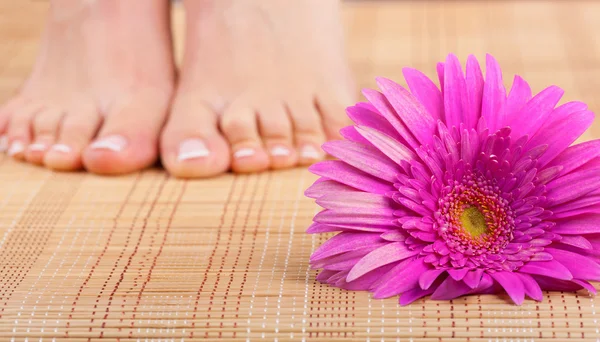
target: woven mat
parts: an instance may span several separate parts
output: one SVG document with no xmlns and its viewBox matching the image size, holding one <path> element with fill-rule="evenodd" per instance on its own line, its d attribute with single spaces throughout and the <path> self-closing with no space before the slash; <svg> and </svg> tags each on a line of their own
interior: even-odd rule
<svg viewBox="0 0 600 342">
<path fill-rule="evenodd" d="M 426 299 L 401 308 L 396 299 L 374 300 L 367 293 L 345 291 L 318 284 L 307 263 L 310 254 L 325 238 L 303 233 L 319 208 L 302 194 L 315 178 L 304 169 L 240 176 L 228 175 L 204 181 L 175 181 L 158 168 L 119 178 L 104 178 L 83 173 L 69 174 L 55 173 L 0 157 L 0 167 L 0 340 L 60 340 L 66 337 L 84 340 L 107 339 L 136 340 L 240 339 L 245 340 L 414 340 L 529 341 L 547 339 L 599 340 L 600 335 L 595 304 L 600 300 L 583 293 L 546 293 L 543 303 L 528 300 L 521 306 L 510 305 L 504 296 L 474 296 L 443 303 Z M 600 88 L 600 46 L 596 38 L 600 6 L 590 1 L 532 2 L 435 1 L 393 2 L 347 3 L 344 14 L 349 36 L 348 49 L 361 86 L 373 86 L 373 77 L 381 75 L 400 80 L 402 66 L 409 65 L 434 75 L 434 64 L 451 51 L 463 58 L 472 51 L 481 58 L 485 52 L 492 52 L 502 64 L 509 82 L 515 72 L 529 80 L 536 91 L 549 84 L 561 85 L 566 91 L 565 100 L 580 99 L 598 113 L 597 95 Z M 25 75 L 33 59 L 40 25 L 47 6 L 44 1 L 18 2 L 0 0 L 0 38 L 9 44 L 0 49 L 0 95 L 6 100 Z M 181 8 L 174 12 L 176 32 L 181 32 Z M 598 123 L 581 140 L 599 136 Z"/>
</svg>

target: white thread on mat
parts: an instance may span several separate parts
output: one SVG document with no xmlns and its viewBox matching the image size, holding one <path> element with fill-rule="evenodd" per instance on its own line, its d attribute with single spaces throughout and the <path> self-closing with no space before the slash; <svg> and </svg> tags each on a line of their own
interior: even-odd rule
<svg viewBox="0 0 600 342">
<path fill-rule="evenodd" d="M 270 230 L 272 225 L 274 214 L 281 197 L 281 191 L 276 192 L 276 197 L 273 201 L 274 205 L 269 212 L 267 221 L 264 241 L 263 248 L 259 262 L 259 264 L 255 282 L 251 295 L 250 303 L 249 307 L 246 332 L 247 334 L 246 341 L 250 342 L 251 330 L 251 319 L 253 312 L 254 305 L 260 277 L 262 273 L 263 266 L 268 248 L 270 234 Z M 280 190 L 281 186 L 281 181 L 279 178 L 275 188 Z"/>
<path fill-rule="evenodd" d="M 302 175 L 298 183 L 298 188 L 296 194 L 297 194 L 293 205 L 293 213 L 290 222 L 288 244 L 286 255 L 284 261 L 284 266 L 283 273 L 280 280 L 280 284 L 277 302 L 277 308 L 275 326 L 274 330 L 277 335 L 279 332 L 279 327 L 281 312 L 281 302 L 283 293 L 284 283 L 287 273 L 289 262 L 290 255 L 292 250 L 292 244 L 294 236 L 295 224 L 299 207 L 300 201 L 302 199 L 306 173 L 302 173 Z M 277 342 L 277 337 L 275 337 L 275 341 Z M 282 219 L 283 221 L 283 214 Z"/>
</svg>

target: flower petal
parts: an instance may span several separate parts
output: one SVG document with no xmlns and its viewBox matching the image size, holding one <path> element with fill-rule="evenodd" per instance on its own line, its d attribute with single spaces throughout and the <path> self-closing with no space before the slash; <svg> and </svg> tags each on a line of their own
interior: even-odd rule
<svg viewBox="0 0 600 342">
<path fill-rule="evenodd" d="M 558 279 L 571 280 L 573 277 L 569 270 L 564 265 L 554 260 L 549 261 L 532 261 L 527 263 L 518 270 L 519 272 L 536 275 L 541 275 Z"/>
<path fill-rule="evenodd" d="M 523 303 L 525 295 L 525 290 L 524 285 L 519 276 L 514 273 L 510 272 L 496 272 L 489 275 L 500 284 L 515 303 L 515 304 L 520 305 Z"/>
<path fill-rule="evenodd" d="M 564 219 L 558 220 L 555 227 L 552 230 L 553 233 L 571 235 L 578 235 L 585 234 L 600 233 L 600 214 L 586 214 L 575 217 L 571 217 Z"/>
<path fill-rule="evenodd" d="M 399 242 L 395 243 L 390 243 L 371 252 L 365 256 L 353 266 L 348 275 L 347 281 L 352 281 L 377 268 L 388 264 L 402 260 L 419 253 L 419 250 L 409 250 L 406 246 L 404 242 Z"/>
<path fill-rule="evenodd" d="M 342 161 L 334 160 L 329 160 L 316 163 L 309 167 L 309 171 L 320 176 L 325 177 L 355 188 L 361 190 L 374 193 L 384 194 L 395 189 L 392 185 L 372 176 L 369 175 L 353 167 L 348 165 Z"/>
<path fill-rule="evenodd" d="M 572 282 L 579 285 L 583 288 L 594 294 L 598 293 L 597 292 L 596 288 L 593 285 L 586 281 L 577 279 L 573 279 Z"/>
<path fill-rule="evenodd" d="M 436 289 L 434 293 L 432 294 L 431 299 L 438 300 L 450 300 L 461 296 L 469 293 L 472 289 L 463 282 L 461 281 L 457 281 L 450 277 L 447 277 Z"/>
<path fill-rule="evenodd" d="M 397 140 L 405 141 L 403 139 L 394 128 L 381 114 L 374 112 L 362 107 L 357 105 L 352 107 L 347 108 L 346 110 L 350 119 L 358 125 L 370 127 L 376 129 Z"/>
<path fill-rule="evenodd" d="M 501 127 L 508 125 L 517 117 L 520 111 L 525 104 L 530 100 L 532 95 L 530 87 L 528 83 L 524 79 L 517 75 L 514 78 L 513 84 L 509 93 L 506 103 L 506 114 L 505 121 L 501 122 Z"/>
<path fill-rule="evenodd" d="M 323 146 L 323 150 L 335 157 L 360 170 L 371 175 L 392 183 L 398 179 L 394 176 L 401 172 L 399 166 L 392 161 L 376 149 L 372 147 L 345 140 L 333 140 L 326 142 Z"/>
<path fill-rule="evenodd" d="M 490 132 L 494 132 L 500 128 L 500 123 L 503 122 L 506 98 L 506 91 L 503 83 L 501 70 L 496 60 L 489 53 L 486 57 L 486 80 L 484 86 L 482 109 L 482 117 L 488 125 Z"/>
<path fill-rule="evenodd" d="M 395 218 L 393 214 L 394 210 L 389 208 L 380 208 L 376 209 L 370 208 L 340 208 L 333 210 L 324 210 L 315 215 L 314 221 L 318 223 L 347 228 L 360 227 L 365 226 L 367 227 L 394 228 L 398 227 L 394 224 Z"/>
<path fill-rule="evenodd" d="M 600 156 L 600 139 L 597 139 L 577 144 L 567 148 L 562 152 L 548 164 L 549 167 L 554 166 L 560 166 L 563 167 L 560 174 L 563 175 L 567 174 L 592 160 Z"/>
<path fill-rule="evenodd" d="M 316 201 L 316 203 L 324 208 L 329 209 L 352 208 L 358 207 L 374 209 L 391 207 L 393 202 L 390 198 L 383 195 L 364 192 L 339 192 L 333 191 L 320 196 Z"/>
<path fill-rule="evenodd" d="M 403 68 L 403 74 L 411 92 L 425 108 L 434 120 L 441 119 L 443 114 L 443 101 L 442 94 L 433 81 L 432 81 L 420 71 L 412 68 Z"/>
<path fill-rule="evenodd" d="M 434 292 L 434 288 L 429 289 L 425 290 L 419 288 L 416 288 L 409 290 L 402 293 L 400 297 L 399 302 L 401 306 L 405 306 L 410 304 L 419 299 L 428 295 L 429 295 Z"/>
<path fill-rule="evenodd" d="M 415 159 L 416 156 L 411 149 L 403 145 L 403 144 L 382 132 L 372 128 L 364 126 L 359 126 L 355 129 L 367 140 L 380 151 L 393 161 L 399 165 L 401 165 L 402 161 L 409 161 Z"/>
<path fill-rule="evenodd" d="M 378 234 L 374 233 L 365 233 L 343 232 L 334 236 L 319 247 L 311 256 L 311 262 L 338 254 L 356 250 L 362 248 L 370 248 L 374 249 L 383 243 Z"/>
<path fill-rule="evenodd" d="M 477 123 L 481 115 L 481 108 L 483 96 L 484 81 L 482 72 L 479 64 L 475 56 L 469 55 L 467 59 L 466 68 L 466 84 L 468 96 L 469 110 L 469 120 L 472 122 Z"/>
<path fill-rule="evenodd" d="M 467 285 L 473 289 L 477 288 L 478 287 L 484 272 L 483 270 L 478 268 L 467 273 L 462 280 Z"/>
<path fill-rule="evenodd" d="M 599 188 L 600 186 L 600 168 L 595 168 L 593 169 L 589 169 L 577 171 L 568 174 L 549 182 L 546 186 L 548 190 L 547 196 L 547 205 L 551 207 L 554 206 L 577 199 Z"/>
<path fill-rule="evenodd" d="M 533 136 L 546 121 L 561 98 L 564 92 L 561 88 L 554 86 L 550 86 L 539 93 L 526 103 L 516 116 L 508 123 L 512 129 L 511 136 L 518 138 L 525 135 Z"/>
<path fill-rule="evenodd" d="M 306 233 L 309 234 L 316 234 L 320 233 L 337 232 L 343 229 L 339 227 L 337 227 L 331 226 L 318 223 L 313 223 L 312 225 L 308 227 Z"/>
<path fill-rule="evenodd" d="M 408 129 L 406 125 L 400 118 L 386 97 L 381 93 L 377 91 L 369 89 L 364 89 L 363 94 L 368 101 L 372 103 L 387 121 L 393 126 L 396 131 L 410 147 L 416 148 L 421 145 L 415 138 L 411 132 Z"/>
<path fill-rule="evenodd" d="M 425 145 L 431 143 L 436 130 L 436 122 L 423 106 L 411 94 L 398 84 L 386 78 L 378 77 L 376 80 L 378 85 L 402 121 L 421 145 Z"/>
<path fill-rule="evenodd" d="M 590 111 L 585 110 L 583 111 L 575 112 L 559 120 L 550 122 L 550 120 L 542 127 L 528 143 L 528 146 L 535 146 L 543 144 L 548 144 L 548 148 L 539 159 L 540 166 L 544 166 L 558 155 L 581 136 L 591 125 L 594 119 L 594 114 Z"/>
<path fill-rule="evenodd" d="M 471 120 L 468 116 L 469 111 L 468 104 L 468 97 L 466 83 L 458 58 L 454 54 L 449 54 L 446 59 L 444 71 L 444 109 L 446 126 L 449 128 L 455 127 L 460 128 L 463 123 L 467 129 L 475 127 L 476 122 Z"/>
<path fill-rule="evenodd" d="M 373 298 L 386 298 L 395 295 L 397 295 L 414 288 L 418 286 L 418 281 L 420 274 L 427 270 L 428 266 L 424 262 L 422 257 L 406 264 L 402 263 L 395 267 L 389 272 L 392 276 L 377 284 L 373 294 Z"/>
<path fill-rule="evenodd" d="M 419 286 L 423 289 L 425 290 L 429 289 L 439 276 L 443 274 L 446 270 L 442 269 L 432 269 L 424 272 L 420 275 L 419 280 Z"/>
<path fill-rule="evenodd" d="M 325 178 L 321 178 L 313 183 L 305 192 L 305 196 L 316 199 L 326 194 L 331 193 L 337 193 L 344 192 L 342 193 L 353 192 L 361 192 L 355 188 L 346 185 L 333 180 L 330 180 Z"/>
<path fill-rule="evenodd" d="M 559 249 L 546 247 L 545 251 L 551 254 L 555 260 L 564 265 L 570 271 L 574 278 L 589 280 L 600 281 L 600 264 L 590 258 L 577 253 Z"/>
<path fill-rule="evenodd" d="M 561 240 L 559 241 L 560 243 L 576 247 L 583 249 L 592 249 L 593 247 L 589 240 L 582 236 L 562 236 Z"/>
<path fill-rule="evenodd" d="M 524 286 L 525 294 L 531 298 L 537 301 L 543 300 L 543 294 L 541 289 L 539 285 L 530 275 L 522 273 L 514 273 L 519 276 Z"/>
</svg>

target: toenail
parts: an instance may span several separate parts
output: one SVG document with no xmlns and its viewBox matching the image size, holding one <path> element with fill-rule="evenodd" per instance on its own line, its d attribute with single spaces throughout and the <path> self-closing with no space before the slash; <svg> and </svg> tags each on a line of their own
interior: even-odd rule
<svg viewBox="0 0 600 342">
<path fill-rule="evenodd" d="M 322 155 L 314 146 L 310 145 L 305 145 L 301 150 L 301 154 L 300 152 L 301 157 L 308 159 L 320 159 Z"/>
<path fill-rule="evenodd" d="M 243 148 L 238 150 L 233 154 L 234 158 L 243 158 L 253 156 L 256 152 L 254 149 L 250 148 Z"/>
<path fill-rule="evenodd" d="M 207 157 L 210 153 L 203 141 L 199 139 L 187 139 L 180 144 L 178 156 L 178 160 L 181 161 L 198 158 Z"/>
<path fill-rule="evenodd" d="M 93 149 L 105 149 L 110 150 L 115 152 L 119 152 L 123 150 L 127 145 L 127 139 L 120 135 L 113 135 L 111 136 L 105 137 L 93 143 L 90 147 Z"/>
<path fill-rule="evenodd" d="M 31 151 L 44 151 L 47 149 L 47 145 L 42 143 L 35 143 L 31 145 L 27 148 Z"/>
<path fill-rule="evenodd" d="M 0 152 L 5 152 L 8 148 L 8 138 L 5 136 L 0 136 Z"/>
<path fill-rule="evenodd" d="M 57 144 L 52 146 L 52 150 L 57 152 L 64 153 L 69 153 L 73 150 L 68 145 L 62 144 Z"/>
<path fill-rule="evenodd" d="M 270 154 L 273 156 L 287 156 L 291 153 L 289 149 L 285 147 L 281 146 L 276 146 L 271 149 Z"/>
<path fill-rule="evenodd" d="M 18 141 L 14 141 L 10 146 L 10 147 L 8 150 L 8 154 L 11 156 L 21 153 L 25 150 L 25 146 L 22 142 Z"/>
</svg>

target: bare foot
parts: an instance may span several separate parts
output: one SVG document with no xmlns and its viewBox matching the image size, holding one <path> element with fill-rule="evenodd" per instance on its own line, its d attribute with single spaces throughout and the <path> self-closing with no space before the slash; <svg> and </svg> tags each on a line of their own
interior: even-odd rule
<svg viewBox="0 0 600 342">
<path fill-rule="evenodd" d="M 345 107 L 353 103 L 354 93 L 351 77 L 344 55 L 338 0 L 310 0 L 292 1 L 270 0 L 184 0 L 187 26 L 185 53 L 177 92 L 169 119 L 161 138 L 161 156 L 164 164 L 171 174 L 181 177 L 205 177 L 223 172 L 230 168 L 236 172 L 254 172 L 309 164 L 323 157 L 320 146 L 326 140 L 338 137 L 340 128 L 347 125 Z"/>
<path fill-rule="evenodd" d="M 0 109 L 0 145 L 13 157 L 60 170 L 75 170 L 83 167 L 92 172 L 107 174 L 125 173 L 149 166 L 157 160 L 159 132 L 165 120 L 172 92 L 174 79 L 167 0 L 122 1 L 118 0 L 89 1 L 83 0 L 53 0 L 39 55 L 31 75 L 17 95 Z"/>
</svg>

